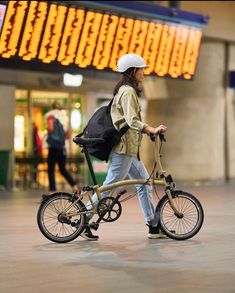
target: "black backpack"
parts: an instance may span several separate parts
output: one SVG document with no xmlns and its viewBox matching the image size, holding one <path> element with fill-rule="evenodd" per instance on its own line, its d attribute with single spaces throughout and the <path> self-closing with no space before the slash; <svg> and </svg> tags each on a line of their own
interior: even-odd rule
<svg viewBox="0 0 235 293">
<path fill-rule="evenodd" d="M 119 131 L 116 130 L 113 124 L 110 111 L 111 111 L 111 107 L 113 100 L 113 98 L 110 103 L 106 106 L 99 108 L 93 115 L 84 129 L 82 133 L 78 135 L 79 137 L 83 135 L 86 138 L 101 138 L 105 141 L 102 143 L 95 143 L 87 145 L 86 147 L 89 154 L 101 160 L 108 161 L 110 153 L 113 147 L 120 141 L 122 136 L 129 128 L 129 126 L 126 126 Z"/>
</svg>

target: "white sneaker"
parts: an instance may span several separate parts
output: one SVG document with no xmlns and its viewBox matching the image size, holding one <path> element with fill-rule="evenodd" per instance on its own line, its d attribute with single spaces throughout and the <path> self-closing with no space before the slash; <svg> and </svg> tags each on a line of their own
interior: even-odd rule
<svg viewBox="0 0 235 293">
<path fill-rule="evenodd" d="M 151 239 L 163 239 L 168 237 L 158 228 L 160 227 L 155 227 L 147 224 L 147 225 L 149 228 L 148 238 Z"/>
<path fill-rule="evenodd" d="M 151 239 L 164 239 L 169 238 L 161 231 L 158 232 L 160 233 L 148 233 L 148 238 Z"/>
<path fill-rule="evenodd" d="M 80 235 L 81 237 L 87 240 L 92 241 L 97 241 L 99 238 L 99 236 L 93 235 L 89 227 L 86 227 L 82 233 Z"/>
</svg>

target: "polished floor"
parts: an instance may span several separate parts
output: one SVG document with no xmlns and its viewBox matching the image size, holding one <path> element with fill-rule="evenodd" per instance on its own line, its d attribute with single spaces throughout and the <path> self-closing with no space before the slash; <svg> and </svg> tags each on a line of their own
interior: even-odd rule
<svg viewBox="0 0 235 293">
<path fill-rule="evenodd" d="M 135 197 L 123 205 L 123 213 L 120 219 L 113 223 L 103 224 L 98 231 L 100 238 L 99 242 L 89 242 L 80 238 L 66 244 L 60 244 L 52 243 L 41 235 L 36 225 L 36 215 L 40 199 L 40 191 L 8 192 L 0 191 L 0 293 L 75 292 L 97 293 L 120 292 L 134 293 L 179 292 L 216 292 L 220 293 L 235 292 L 235 183 L 225 185 L 179 186 L 183 190 L 193 193 L 202 203 L 205 213 L 204 225 L 198 235 L 189 240 L 181 242 L 168 239 L 154 240 L 147 240 L 147 230 L 139 206 L 138 201 Z"/>
</svg>

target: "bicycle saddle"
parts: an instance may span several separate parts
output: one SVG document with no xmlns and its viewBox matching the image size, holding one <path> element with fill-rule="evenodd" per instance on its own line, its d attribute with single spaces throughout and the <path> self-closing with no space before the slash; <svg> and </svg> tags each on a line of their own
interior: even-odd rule
<svg viewBox="0 0 235 293">
<path fill-rule="evenodd" d="M 73 142 L 80 145 L 85 145 L 83 146 L 96 143 L 101 143 L 105 142 L 105 140 L 101 138 L 82 138 L 78 136 L 77 136 L 73 138 Z"/>
</svg>

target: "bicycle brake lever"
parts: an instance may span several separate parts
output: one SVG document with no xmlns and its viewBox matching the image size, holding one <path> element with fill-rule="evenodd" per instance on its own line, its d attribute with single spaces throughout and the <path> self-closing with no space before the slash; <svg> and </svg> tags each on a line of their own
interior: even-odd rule
<svg viewBox="0 0 235 293">
<path fill-rule="evenodd" d="M 159 137 L 161 141 L 165 141 L 166 143 L 166 140 L 164 134 L 161 132 L 157 133 L 159 134 L 152 134 L 151 132 L 150 137 L 150 139 L 153 141 L 155 141 L 157 135 L 159 135 Z"/>
<path fill-rule="evenodd" d="M 161 131 L 159 134 L 159 137 L 161 141 L 165 141 L 166 143 L 166 140 L 164 135 Z"/>
<path fill-rule="evenodd" d="M 150 139 L 153 141 L 155 141 L 156 135 L 152 133 L 150 135 Z"/>
</svg>

